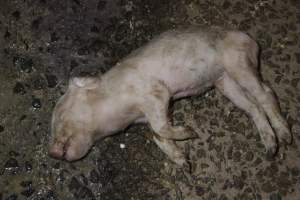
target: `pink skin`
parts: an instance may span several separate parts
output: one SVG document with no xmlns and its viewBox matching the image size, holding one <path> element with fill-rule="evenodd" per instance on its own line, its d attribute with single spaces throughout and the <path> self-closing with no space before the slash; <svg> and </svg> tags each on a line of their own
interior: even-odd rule
<svg viewBox="0 0 300 200">
<path fill-rule="evenodd" d="M 49 154 L 54 158 L 60 159 L 64 157 L 65 150 L 64 149 L 65 144 L 60 142 L 56 142 L 52 144 L 51 143 L 51 148 L 49 150 Z"/>
<path fill-rule="evenodd" d="M 72 161 L 77 160 L 85 156 L 86 154 L 89 150 L 92 145 L 92 140 L 87 138 L 84 134 L 79 134 L 74 137 L 69 138 L 67 142 L 54 142 L 51 146 L 49 153 L 52 157 L 59 159 L 63 158 L 68 161 Z"/>
<path fill-rule="evenodd" d="M 235 104 L 252 118 L 257 127 L 268 155 L 275 155 L 277 147 L 276 136 L 280 142 L 290 143 L 292 138 L 288 125 L 280 113 L 279 107 L 271 89 L 262 82 L 257 75 L 257 61 L 258 48 L 256 42 L 247 35 L 237 31 L 228 31 L 218 28 L 205 29 L 191 28 L 180 31 L 178 30 L 165 32 L 146 45 L 133 52 L 101 77 L 71 78 L 67 91 L 58 102 L 54 110 L 52 120 L 52 139 L 49 152 L 53 157 L 70 161 L 77 160 L 86 155 L 95 140 L 111 135 L 125 128 L 133 122 L 148 122 L 155 133 L 153 137 L 154 141 L 169 157 L 173 161 L 181 166 L 186 166 L 187 162 L 184 155 L 172 140 L 183 140 L 197 137 L 197 133 L 190 128 L 181 126 L 171 126 L 168 119 L 168 106 L 170 100 L 199 94 L 214 86 Z"/>
</svg>

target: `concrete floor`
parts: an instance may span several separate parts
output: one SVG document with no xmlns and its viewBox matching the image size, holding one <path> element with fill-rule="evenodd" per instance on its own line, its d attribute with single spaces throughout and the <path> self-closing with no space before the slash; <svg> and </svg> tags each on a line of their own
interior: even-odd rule
<svg viewBox="0 0 300 200">
<path fill-rule="evenodd" d="M 300 39 L 300 1 L 296 0 L 281 1 L 269 0 L 184 0 L 180 1 L 174 0 L 64 0 L 0 0 L 0 7 L 0 200 L 30 199 L 51 200 L 57 199 L 162 200 L 188 200 L 192 199 L 241 200 L 247 199 L 300 200 L 300 122 L 298 117 L 300 113 Z M 293 145 L 280 148 L 277 156 L 272 160 L 267 160 L 256 128 L 248 117 L 217 92 L 213 90 L 202 96 L 181 100 L 173 104 L 173 120 L 175 124 L 190 124 L 200 133 L 201 138 L 193 141 L 182 142 L 182 147 L 189 151 L 195 171 L 190 175 L 175 167 L 146 135 L 151 132 L 147 126 L 132 126 L 122 134 L 97 142 L 86 158 L 72 164 L 50 158 L 47 154 L 47 146 L 49 139 L 49 123 L 53 107 L 59 96 L 64 92 L 69 77 L 85 73 L 105 72 L 121 58 L 153 37 L 164 30 L 186 24 L 201 25 L 217 25 L 244 30 L 256 38 L 262 49 L 261 58 L 261 73 L 263 78 L 274 90 L 278 96 L 282 110 L 291 126 L 294 138 Z M 125 149 L 120 148 L 120 144 L 125 144 Z"/>
</svg>

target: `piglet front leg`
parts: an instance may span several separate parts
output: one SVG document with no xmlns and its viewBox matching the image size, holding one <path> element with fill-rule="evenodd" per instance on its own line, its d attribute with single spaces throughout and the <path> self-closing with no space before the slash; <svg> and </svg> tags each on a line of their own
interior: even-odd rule
<svg viewBox="0 0 300 200">
<path fill-rule="evenodd" d="M 168 109 L 170 98 L 171 97 L 167 87 L 161 82 L 154 82 L 149 89 L 149 91 L 143 91 L 143 98 L 140 100 L 139 107 L 143 113 L 155 133 L 162 138 L 176 140 L 184 140 L 189 139 L 198 138 L 197 133 L 193 129 L 189 127 L 177 126 L 171 126 L 167 116 L 168 116 Z"/>
</svg>

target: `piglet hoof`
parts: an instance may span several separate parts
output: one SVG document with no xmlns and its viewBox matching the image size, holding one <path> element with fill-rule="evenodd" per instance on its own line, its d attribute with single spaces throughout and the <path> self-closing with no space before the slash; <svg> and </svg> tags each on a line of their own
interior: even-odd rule
<svg viewBox="0 0 300 200">
<path fill-rule="evenodd" d="M 271 147 L 266 150 L 266 160 L 271 161 L 273 161 L 277 152 L 278 149 L 276 144 L 275 146 Z"/>
<path fill-rule="evenodd" d="M 292 135 L 290 131 L 291 130 L 286 129 L 288 130 L 286 130 L 279 135 L 278 137 L 280 144 L 290 145 L 292 143 L 293 139 Z"/>
<path fill-rule="evenodd" d="M 187 133 L 190 135 L 189 139 L 195 139 L 199 138 L 199 136 L 197 132 L 191 127 L 190 126 L 186 126 L 185 128 Z"/>
<path fill-rule="evenodd" d="M 192 171 L 192 166 L 191 162 L 187 160 L 183 165 L 182 167 L 183 171 L 189 173 L 187 174 L 192 174 L 193 170 Z"/>
<path fill-rule="evenodd" d="M 175 162 L 183 171 L 189 174 L 192 174 L 193 172 L 193 170 L 191 162 L 188 158 L 184 157 L 179 158 L 181 159 L 176 159 Z"/>
<path fill-rule="evenodd" d="M 192 166 L 189 160 L 190 159 L 188 159 L 182 154 L 176 158 L 173 159 L 173 161 L 177 166 L 178 167 L 184 171 L 184 172 L 188 172 L 190 174 L 192 173 L 192 169 L 191 165 Z"/>
</svg>

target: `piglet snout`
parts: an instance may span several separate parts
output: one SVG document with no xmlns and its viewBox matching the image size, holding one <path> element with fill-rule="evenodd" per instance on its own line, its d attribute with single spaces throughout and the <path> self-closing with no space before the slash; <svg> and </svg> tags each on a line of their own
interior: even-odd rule
<svg viewBox="0 0 300 200">
<path fill-rule="evenodd" d="M 55 142 L 57 143 L 52 144 L 49 149 L 49 155 L 54 158 L 59 159 L 63 159 L 65 152 L 64 148 L 64 144 L 60 142 Z"/>
<path fill-rule="evenodd" d="M 71 137 L 63 142 L 58 140 L 54 142 L 50 145 L 49 151 L 49 155 L 54 158 L 59 159 L 63 159 L 69 161 L 75 161 L 80 159 L 85 156 L 88 151 L 92 145 L 92 143 L 91 138 L 87 137 L 85 136 L 87 135 L 79 135 L 81 134 Z"/>
</svg>

